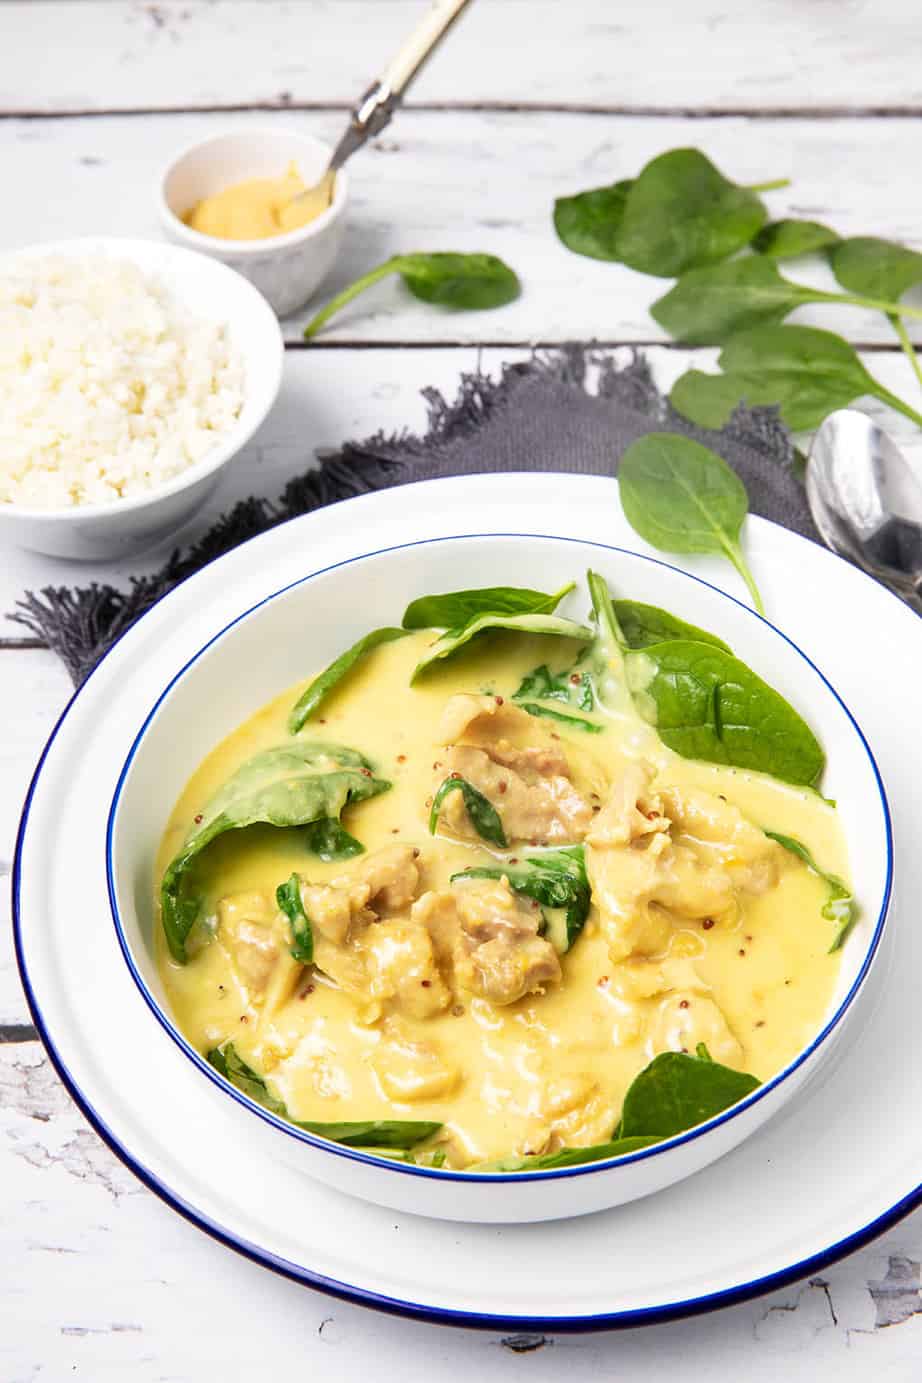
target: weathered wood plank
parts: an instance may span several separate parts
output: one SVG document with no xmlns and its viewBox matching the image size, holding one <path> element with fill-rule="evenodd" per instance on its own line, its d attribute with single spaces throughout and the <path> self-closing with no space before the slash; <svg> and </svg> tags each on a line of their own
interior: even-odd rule
<svg viewBox="0 0 922 1383">
<path fill-rule="evenodd" d="M 473 6 L 419 80 L 411 96 L 417 102 L 572 104 L 609 109 L 678 110 L 897 110 L 922 107 L 916 9 L 902 0 L 881 0 L 875 5 L 794 4 L 779 11 L 757 0 L 677 6 L 673 0 L 630 0 L 613 7 L 586 0 L 493 0 Z M 20 0 L 0 6 L 0 110 L 41 111 L 351 103 L 378 72 L 423 11 L 422 0 L 341 0 L 309 4 L 280 0 L 146 0 L 64 0 L 40 4 Z"/>
<path fill-rule="evenodd" d="M 609 341 L 657 341 L 665 339 L 648 310 L 669 284 L 623 267 L 570 254 L 559 244 L 550 221 L 554 197 L 634 174 L 653 154 L 694 142 L 742 183 L 790 175 L 793 185 L 768 197 L 773 215 L 805 215 L 828 221 L 844 234 L 877 233 L 922 247 L 922 187 L 914 174 L 922 121 L 778 121 L 605 118 L 576 115 L 407 112 L 396 130 L 354 161 L 353 196 L 343 254 L 325 291 L 331 293 L 398 250 L 490 251 L 506 258 L 523 278 L 521 299 L 497 311 L 457 313 L 432 308 L 413 299 L 397 279 L 388 280 L 358 299 L 326 330 L 321 340 L 336 342 L 521 342 L 600 338 Z M 89 234 L 160 236 L 153 194 L 159 172 L 178 147 L 222 129 L 291 123 L 292 116 L 221 115 L 110 117 L 91 121 L 15 121 L 0 125 L 6 185 L 19 191 L 5 201 L 0 227 L 0 248 Z M 795 319 L 829 325 L 857 341 L 893 344 L 892 330 L 881 315 L 842 307 L 801 310 Z M 794 265 L 793 274 L 827 289 L 836 287 L 828 270 L 817 262 Z M 337 121 L 326 112 L 297 116 L 300 128 L 333 137 Z M 307 312 L 285 322 L 287 338 L 300 341 Z"/>
</svg>

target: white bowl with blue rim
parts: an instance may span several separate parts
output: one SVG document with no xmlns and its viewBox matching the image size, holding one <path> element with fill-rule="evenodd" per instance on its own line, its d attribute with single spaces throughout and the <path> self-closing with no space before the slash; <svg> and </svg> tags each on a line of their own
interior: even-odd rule
<svg viewBox="0 0 922 1383">
<path fill-rule="evenodd" d="M 774 626 L 722 591 L 661 561 L 599 543 L 534 535 L 496 534 L 433 539 L 367 553 L 307 575 L 248 608 L 244 591 L 237 617 L 217 625 L 202 611 L 200 649 L 180 666 L 158 668 L 162 691 L 139 718 L 112 800 L 107 841 L 110 901 L 123 957 L 146 1005 L 198 1075 L 202 1099 L 220 1104 L 235 1136 L 261 1148 L 268 1164 L 278 1157 L 342 1191 L 389 1207 L 439 1218 L 477 1222 L 527 1222 L 579 1215 L 641 1198 L 693 1174 L 751 1136 L 807 1083 L 854 1029 L 855 1002 L 867 979 L 884 927 L 891 882 L 892 858 L 888 804 L 871 750 L 848 708 L 809 657 Z M 555 589 L 592 566 L 622 595 L 661 606 L 723 638 L 795 706 L 817 733 L 828 756 L 822 791 L 835 800 L 847 843 L 860 918 L 845 944 L 833 999 L 813 1037 L 785 1068 L 730 1110 L 679 1136 L 619 1159 L 542 1172 L 485 1175 L 420 1168 L 327 1142 L 272 1115 L 226 1084 L 176 1026 L 154 959 L 155 856 L 166 821 L 186 782 L 203 758 L 249 715 L 286 688 L 327 663 L 375 624 L 389 622 L 420 592 L 505 584 Z"/>
</svg>

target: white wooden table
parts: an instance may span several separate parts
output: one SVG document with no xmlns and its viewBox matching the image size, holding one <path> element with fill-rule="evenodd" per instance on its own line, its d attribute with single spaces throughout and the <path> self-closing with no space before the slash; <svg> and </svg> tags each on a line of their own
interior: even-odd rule
<svg viewBox="0 0 922 1383">
<path fill-rule="evenodd" d="M 283 396 L 269 423 L 236 463 L 191 536 L 238 495 L 273 493 L 320 448 L 382 429 L 424 425 L 423 385 L 452 390 L 460 371 L 520 357 L 533 344 L 580 338 L 646 346 L 665 380 L 681 372 L 693 354 L 667 346 L 646 312 L 660 282 L 562 252 L 549 225 L 553 196 L 634 174 L 650 155 L 681 144 L 700 146 L 741 183 L 791 176 L 792 187 L 771 197 L 772 212 L 828 220 L 842 232 L 894 236 L 922 249 L 922 73 L 917 0 L 790 0 L 786 3 L 644 0 L 479 0 L 414 89 L 411 105 L 354 165 L 350 235 L 333 287 L 399 249 L 487 250 L 508 258 L 526 287 L 519 302 L 497 312 L 450 316 L 425 308 L 389 282 L 352 306 L 311 350 L 299 349 L 301 320 L 290 320 Z M 503 1339 L 391 1320 L 299 1288 L 226 1252 L 165 1208 L 110 1155 L 68 1100 L 36 1040 L 16 977 L 5 915 L 0 960 L 0 1381 L 250 1379 L 291 1375 L 383 1380 L 483 1379 L 726 1380 L 922 1378 L 922 1212 L 812 1282 L 700 1319 L 599 1337 Z M 417 15 L 423 0 L 54 0 L 0 0 L 0 248 L 88 233 L 155 235 L 154 175 L 174 148 L 214 130 L 285 122 L 333 138 L 346 110 Z M 56 659 L 4 620 L 0 624 L 0 872 L 8 873 L 19 807 L 37 755 L 70 690 Z M 883 321 L 857 313 L 802 313 L 800 320 L 839 325 L 888 385 L 911 396 L 913 381 Z M 8 550 L 0 562 L 0 614 L 25 588 L 97 577 L 125 578 L 131 568 L 83 568 Z M 891 418 L 895 431 L 918 450 L 911 426 Z"/>
</svg>

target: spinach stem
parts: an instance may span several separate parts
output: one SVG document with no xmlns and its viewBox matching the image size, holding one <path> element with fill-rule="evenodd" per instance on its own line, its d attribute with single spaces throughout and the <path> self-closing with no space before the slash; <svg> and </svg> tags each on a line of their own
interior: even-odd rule
<svg viewBox="0 0 922 1383">
<path fill-rule="evenodd" d="M 724 545 L 727 556 L 742 578 L 750 594 L 755 609 L 761 615 L 765 616 L 765 609 L 760 593 L 740 547 L 733 543 Z"/>
<path fill-rule="evenodd" d="M 746 190 L 756 193 L 764 192 L 786 188 L 791 184 L 790 178 L 780 178 L 777 179 L 751 185 L 746 185 Z"/>
<path fill-rule="evenodd" d="M 876 387 L 875 394 L 877 398 L 905 416 L 922 429 L 922 415 L 908 404 L 888 390 L 882 385 L 875 381 Z"/>
<path fill-rule="evenodd" d="M 922 387 L 922 369 L 914 347 L 904 323 L 901 318 L 893 314 L 888 314 L 889 319 L 900 341 L 903 350 L 910 362 L 920 387 Z"/>
<path fill-rule="evenodd" d="M 908 307 L 902 304 L 857 295 L 832 293 L 787 281 L 792 287 L 804 294 L 804 301 L 825 302 L 852 305 L 881 312 L 890 316 L 909 317 L 922 320 L 922 309 Z"/>
<path fill-rule="evenodd" d="M 400 270 L 401 256 L 394 256 L 349 285 L 313 317 L 304 330 L 304 339 L 310 339 L 316 335 L 331 317 L 366 289 L 390 274 Z"/>
</svg>

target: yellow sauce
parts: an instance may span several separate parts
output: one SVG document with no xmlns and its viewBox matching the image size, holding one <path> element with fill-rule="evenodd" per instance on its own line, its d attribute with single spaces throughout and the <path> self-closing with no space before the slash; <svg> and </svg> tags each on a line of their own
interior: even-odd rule
<svg viewBox="0 0 922 1383">
<path fill-rule="evenodd" d="M 296 230 L 314 220 L 328 208 L 332 198 L 334 175 L 328 174 L 302 198 L 307 189 L 294 163 L 278 178 L 251 179 L 231 186 L 195 204 L 183 217 L 186 224 L 200 233 L 223 239 L 240 240 L 266 239 Z"/>
<path fill-rule="evenodd" d="M 530 1151 L 535 1129 L 562 1108 L 557 1142 L 592 1143 L 610 1136 L 627 1085 L 655 1054 L 652 1035 L 664 998 L 628 999 L 618 994 L 618 977 L 594 906 L 583 933 L 562 959 L 563 982 L 501 1008 L 475 997 L 429 1019 L 400 1018 L 401 1033 L 437 1047 L 441 1059 L 460 1073 L 455 1087 L 442 1095 L 403 1101 L 389 1098 L 379 1078 L 383 1024 L 362 1021 L 352 1000 L 317 973 L 281 1007 L 266 1030 L 221 945 L 210 943 L 183 967 L 172 962 L 159 936 L 159 964 L 179 1027 L 201 1052 L 231 1038 L 242 1056 L 269 1079 L 295 1118 L 315 1120 L 420 1119 L 443 1121 L 450 1137 L 448 1167 Z M 427 826 L 440 719 L 448 697 L 460 691 L 512 694 L 525 674 L 542 662 L 565 668 L 574 654 L 565 640 L 491 636 L 410 688 L 410 673 L 432 636 L 426 631 L 378 649 L 365 660 L 308 725 L 309 737 L 357 747 L 393 785 L 391 791 L 346 810 L 343 822 L 370 852 L 399 841 L 420 847 L 421 889 L 446 889 L 452 872 L 487 861 L 481 846 L 429 835 Z M 819 1029 L 831 1002 L 840 959 L 828 953 L 832 925 L 821 917 L 825 886 L 793 857 L 785 855 L 776 886 L 747 899 L 735 923 L 676 927 L 667 954 L 691 959 L 742 1048 L 742 1067 L 764 1080 L 784 1066 Z M 722 794 L 757 825 L 799 837 L 823 867 L 848 879 L 846 850 L 834 810 L 814 794 L 750 772 L 683 760 L 666 749 L 648 726 L 628 713 L 607 718 L 604 734 L 588 737 L 555 724 L 577 783 L 597 780 L 598 766 L 627 752 L 655 763 L 659 783 Z M 295 833 L 260 827 L 229 833 L 208 849 L 204 867 L 206 909 L 214 910 L 221 895 L 259 889 L 269 897 L 294 869 L 318 884 L 347 872 L 356 861 L 325 864 L 306 854 Z M 246 758 L 287 738 L 285 721 L 300 688 L 291 689 L 253 715 L 202 763 L 177 804 L 160 847 L 158 877 L 180 846 L 202 805 Z M 588 1113 L 567 1132 L 567 1092 L 594 1089 Z M 535 722 L 537 734 L 548 735 L 550 722 Z"/>
</svg>

